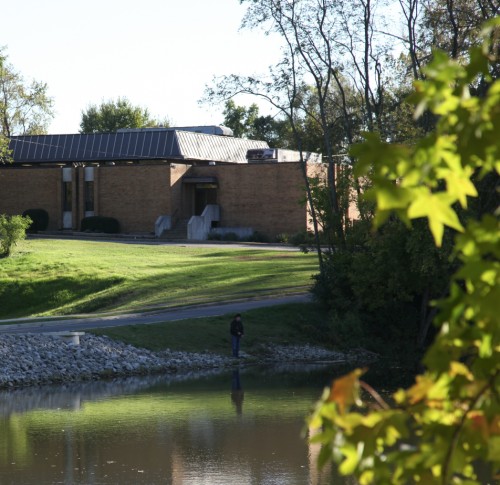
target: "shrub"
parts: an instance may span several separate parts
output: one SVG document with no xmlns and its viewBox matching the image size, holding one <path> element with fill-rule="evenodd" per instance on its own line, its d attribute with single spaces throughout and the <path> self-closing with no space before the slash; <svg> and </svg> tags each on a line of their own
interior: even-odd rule
<svg viewBox="0 0 500 485">
<path fill-rule="evenodd" d="M 289 235 L 285 233 L 281 233 L 275 236 L 275 242 L 280 243 L 287 243 L 289 239 Z"/>
<path fill-rule="evenodd" d="M 207 237 L 209 241 L 210 240 L 219 241 L 221 240 L 221 234 L 214 232 L 210 231 L 212 232 L 209 232 Z"/>
<path fill-rule="evenodd" d="M 314 234 L 310 232 L 306 231 L 302 231 L 297 233 L 290 236 L 288 240 L 291 244 L 297 246 L 310 245 L 314 245 L 315 241 Z"/>
<path fill-rule="evenodd" d="M 402 223 L 394 219 L 388 222 L 376 232 L 365 232 L 364 236 L 357 233 L 347 233 L 347 247 L 325 256 L 323 272 L 315 276 L 313 291 L 315 297 L 331 309 L 336 332 L 348 345 L 353 343 L 360 337 L 354 332 L 350 333 L 352 338 L 347 339 L 349 331 L 345 321 L 352 322 L 356 314 L 360 320 L 356 323 L 367 342 L 363 344 L 370 350 L 383 354 L 392 354 L 402 347 L 415 350 L 425 345 L 434 335 L 426 330 L 426 322 L 432 315 L 433 309 L 429 306 L 431 301 L 446 292 L 448 279 L 452 270 L 449 258 L 451 251 L 450 234 L 446 232 L 443 247 L 437 249 L 433 244 L 432 237 L 423 221 L 417 221 L 411 230 Z"/>
<path fill-rule="evenodd" d="M 232 232 L 229 232 L 222 235 L 222 240 L 225 241 L 239 241 L 239 237 L 236 233 Z"/>
<path fill-rule="evenodd" d="M 29 227 L 32 221 L 29 217 L 25 217 L 18 215 L 10 216 L 4 215 L 0 215 L 0 258 L 8 257 L 10 255 L 12 246 L 17 244 L 17 242 L 25 238 L 27 228 Z"/>
<path fill-rule="evenodd" d="M 99 232 L 113 234 L 119 233 L 121 228 L 117 219 L 111 217 L 97 216 L 90 216 L 82 219 L 81 224 L 81 231 Z"/>
<path fill-rule="evenodd" d="M 30 218 L 32 222 L 28 229 L 29 232 L 33 232 L 44 231 L 48 228 L 49 216 L 47 211 L 43 209 L 28 209 L 23 212 L 22 216 Z"/>
<path fill-rule="evenodd" d="M 265 234 L 258 231 L 255 231 L 248 239 L 249 242 L 253 242 L 268 243 L 270 242 L 270 237 Z"/>
<path fill-rule="evenodd" d="M 333 339 L 336 345 L 340 348 L 348 350 L 361 347 L 369 350 L 378 351 L 380 347 L 379 342 L 373 342 L 373 336 L 368 336 L 366 330 L 366 326 L 361 316 L 356 312 L 346 312 L 341 315 L 334 311 L 331 311 L 330 320 L 332 329 Z"/>
</svg>

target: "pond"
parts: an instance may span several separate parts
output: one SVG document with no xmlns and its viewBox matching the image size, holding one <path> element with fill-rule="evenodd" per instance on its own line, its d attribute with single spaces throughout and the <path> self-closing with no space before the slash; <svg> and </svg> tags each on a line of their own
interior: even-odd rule
<svg viewBox="0 0 500 485">
<path fill-rule="evenodd" d="M 327 366 L 302 366 L 298 369 L 290 368 L 249 367 L 193 377 L 153 376 L 0 392 L 0 484 L 83 484 L 266 485 L 345 484 L 354 482 L 336 476 L 332 470 L 317 472 L 315 461 L 319 449 L 303 439 L 304 419 L 322 390 L 339 371 Z"/>
</svg>

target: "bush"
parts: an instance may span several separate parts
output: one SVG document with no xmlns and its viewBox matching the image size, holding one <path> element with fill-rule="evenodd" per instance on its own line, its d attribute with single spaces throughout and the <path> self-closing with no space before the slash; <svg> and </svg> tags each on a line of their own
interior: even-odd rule
<svg viewBox="0 0 500 485">
<path fill-rule="evenodd" d="M 289 235 L 285 233 L 281 233 L 275 236 L 275 242 L 280 243 L 287 243 L 289 239 Z"/>
<path fill-rule="evenodd" d="M 18 215 L 10 216 L 0 215 L 0 258 L 8 257 L 10 255 L 12 246 L 17 244 L 17 242 L 25 238 L 27 228 L 29 227 L 32 222 L 31 218 Z"/>
<path fill-rule="evenodd" d="M 255 231 L 248 239 L 249 242 L 253 242 L 268 243 L 270 242 L 270 238 L 265 234 L 258 231 Z"/>
<path fill-rule="evenodd" d="M 379 342 L 373 342 L 373 337 L 367 334 L 365 323 L 360 315 L 355 312 L 346 312 L 339 315 L 339 313 L 331 310 L 330 319 L 332 329 L 333 339 L 338 348 L 349 350 L 355 348 L 365 348 L 374 351 L 378 351 L 380 347 Z"/>
<path fill-rule="evenodd" d="M 432 237 L 424 222 L 417 220 L 411 230 L 399 221 L 390 221 L 376 232 L 365 232 L 363 236 L 355 231 L 347 234 L 347 247 L 325 256 L 323 272 L 315 276 L 313 291 L 316 298 L 331 309 L 333 327 L 340 340 L 347 345 L 353 345 L 358 341 L 368 349 L 382 354 L 392 354 L 404 348 L 408 350 L 423 346 L 433 337 L 433 332 L 425 332 L 425 323 L 433 312 L 430 302 L 446 292 L 448 279 L 453 269 L 449 261 L 451 249 L 448 232 L 442 248 L 437 249 L 433 244 Z"/>
<path fill-rule="evenodd" d="M 222 235 L 222 240 L 225 241 L 239 241 L 239 237 L 236 233 L 232 232 L 229 232 Z"/>
<path fill-rule="evenodd" d="M 111 217 L 97 216 L 90 216 L 82 219 L 81 224 L 81 231 L 100 232 L 104 233 L 115 234 L 120 232 L 120 227 L 119 223 L 117 219 Z"/>
<path fill-rule="evenodd" d="M 315 241 L 314 234 L 310 232 L 306 231 L 301 231 L 301 232 L 291 235 L 288 240 L 292 245 L 297 246 L 310 245 L 314 245 Z"/>
<path fill-rule="evenodd" d="M 28 229 L 29 232 L 33 232 L 35 233 L 39 231 L 44 231 L 48 228 L 49 216 L 47 211 L 43 209 L 28 209 L 23 212 L 22 216 L 30 218 L 32 222 Z"/>
<path fill-rule="evenodd" d="M 207 239 L 209 240 L 220 241 L 221 239 L 221 234 L 214 232 L 212 232 L 212 231 L 208 233 Z"/>
</svg>

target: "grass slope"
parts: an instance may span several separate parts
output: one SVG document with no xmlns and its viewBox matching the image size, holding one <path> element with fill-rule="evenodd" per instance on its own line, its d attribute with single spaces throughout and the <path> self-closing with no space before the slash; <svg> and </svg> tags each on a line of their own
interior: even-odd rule
<svg viewBox="0 0 500 485">
<path fill-rule="evenodd" d="M 227 245 L 216 248 L 185 247 L 65 240 L 41 240 L 34 239 L 21 242 L 11 257 L 0 260 L 0 318 L 11 318 L 38 315 L 62 315 L 103 311 L 129 311 L 156 305 L 169 306 L 203 302 L 220 301 L 262 294 L 282 294 L 300 291 L 311 284 L 311 276 L 317 272 L 317 260 L 313 255 L 294 252 L 233 248 Z"/>
<path fill-rule="evenodd" d="M 327 311 L 318 305 L 310 303 L 307 304 L 296 304 L 282 305 L 248 311 L 242 315 L 246 335 L 242 338 L 242 350 L 257 356 L 262 345 L 303 345 L 307 343 L 314 345 L 328 346 L 333 343 L 329 332 Z M 103 335 L 139 347 L 159 351 L 167 349 L 192 352 L 210 352 L 230 355 L 230 345 L 229 325 L 233 315 L 220 316 L 146 325 L 136 325 L 93 330 L 96 335 Z"/>
</svg>

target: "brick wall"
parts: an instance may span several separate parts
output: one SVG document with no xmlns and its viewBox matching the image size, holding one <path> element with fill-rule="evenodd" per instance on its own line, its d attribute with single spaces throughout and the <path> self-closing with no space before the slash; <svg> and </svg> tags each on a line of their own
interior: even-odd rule
<svg viewBox="0 0 500 485">
<path fill-rule="evenodd" d="M 260 164 L 193 167 L 188 175 L 217 177 L 219 186 L 218 191 L 218 203 L 221 208 L 221 227 L 251 227 L 272 237 L 281 233 L 293 234 L 307 229 L 308 219 L 305 205 L 300 203 L 305 199 L 304 181 L 300 165 L 296 163 L 258 163 Z"/>
<path fill-rule="evenodd" d="M 170 192 L 170 167 L 167 163 L 162 165 L 103 166 L 96 168 L 95 174 L 96 182 L 95 186 L 96 210 L 96 215 L 116 218 L 120 223 L 122 232 L 145 232 L 150 233 L 154 232 L 155 222 L 159 215 L 171 215 L 172 211 Z"/>
<path fill-rule="evenodd" d="M 94 173 L 94 215 L 114 217 L 120 222 L 122 232 L 154 233 L 154 225 L 158 215 L 169 215 L 184 218 L 193 215 L 193 186 L 182 185 L 182 176 L 216 177 L 218 181 L 218 203 L 221 208 L 221 227 L 251 227 L 272 237 L 280 233 L 293 234 L 308 228 L 308 215 L 305 205 L 299 202 L 305 200 L 305 190 L 301 166 L 297 163 L 200 166 L 194 167 L 177 163 L 171 166 L 165 163 L 148 165 L 121 165 L 96 167 Z M 62 172 L 60 168 L 25 168 L 16 169 L 10 168 L 0 168 L 0 213 L 15 214 L 30 208 L 44 208 L 49 214 L 49 229 L 56 230 L 62 228 L 62 206 L 61 202 Z M 80 229 L 80 220 L 83 215 L 83 168 L 73 169 L 73 224 L 75 229 Z M 314 172 L 324 173 L 324 165 L 312 164 L 307 168 L 310 175 Z M 76 170 L 79 174 L 77 183 L 75 179 Z"/>
<path fill-rule="evenodd" d="M 49 215 L 49 230 L 56 230 L 60 228 L 62 224 L 61 201 L 61 185 L 62 171 L 58 168 L 19 168 L 2 167 L 0 170 L 0 213 L 10 215 L 21 214 L 28 209 L 43 209 L 47 211 Z"/>
</svg>

